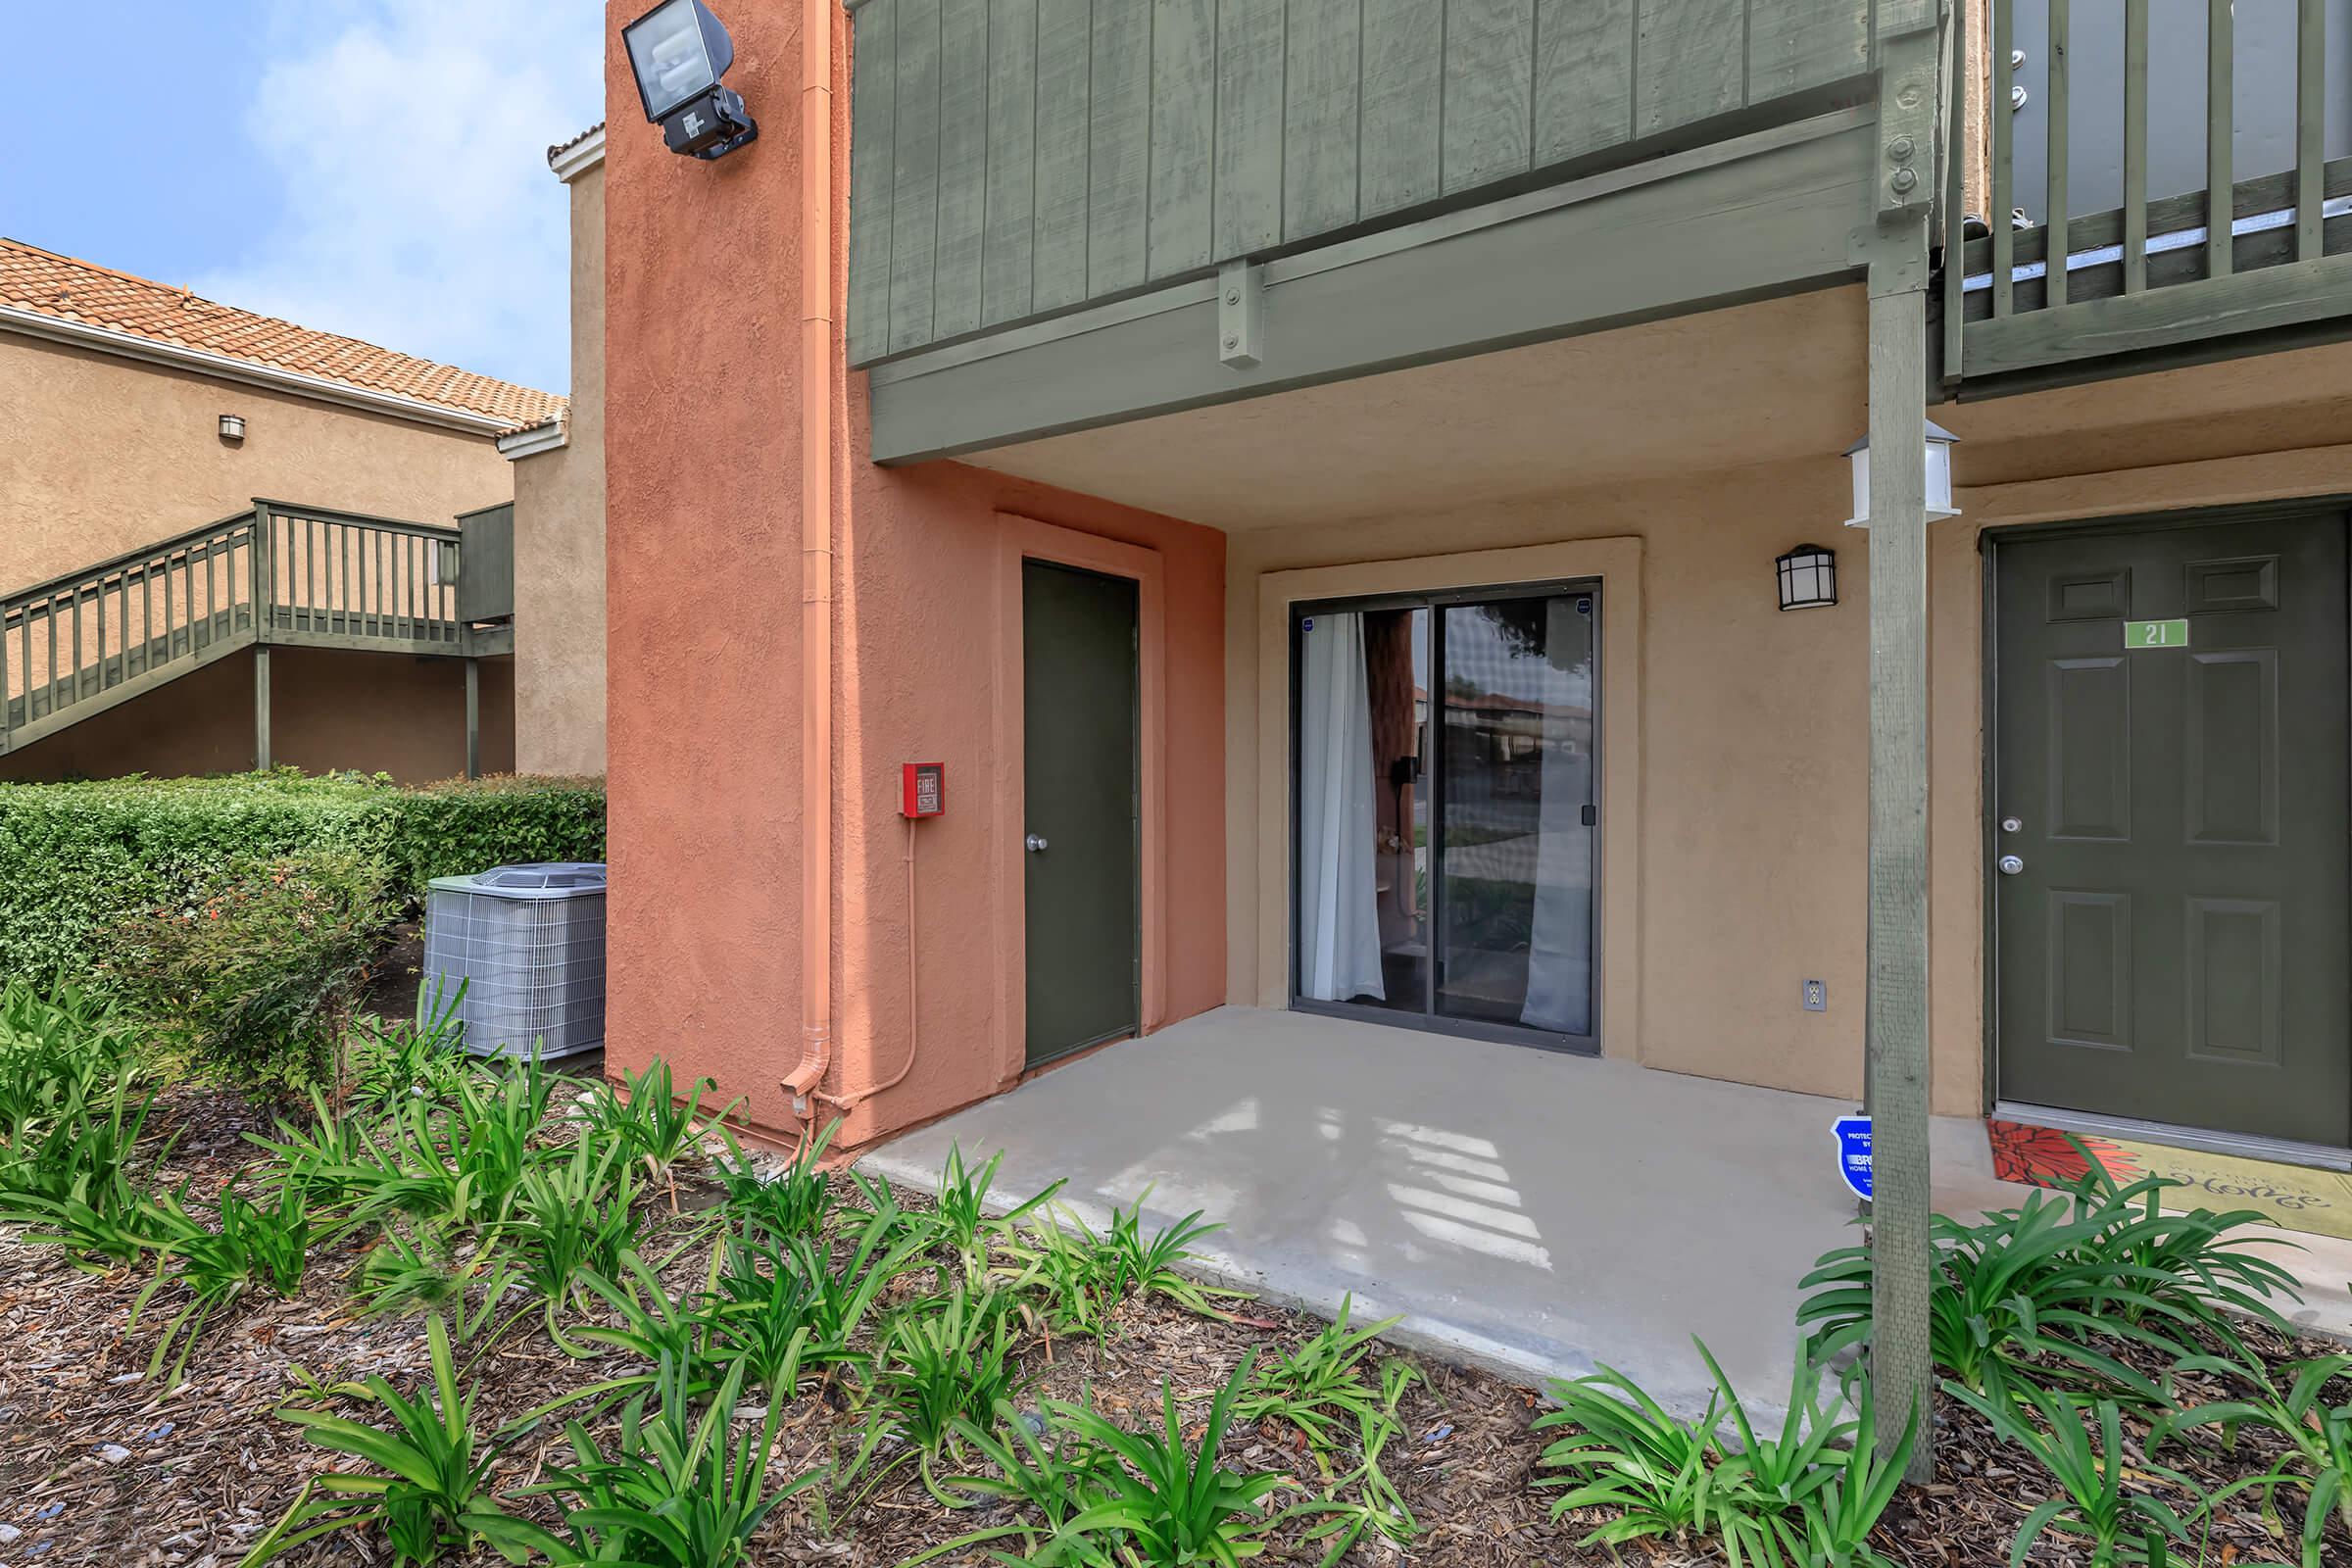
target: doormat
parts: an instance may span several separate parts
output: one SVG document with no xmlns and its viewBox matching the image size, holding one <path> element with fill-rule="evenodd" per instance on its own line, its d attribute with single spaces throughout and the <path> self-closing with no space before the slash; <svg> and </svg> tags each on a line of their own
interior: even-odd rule
<svg viewBox="0 0 2352 1568">
<path fill-rule="evenodd" d="M 1995 1174 L 2002 1179 L 2048 1188 L 2088 1175 L 2085 1150 L 2114 1180 L 2125 1185 L 2154 1174 L 2182 1185 L 2165 1197 L 2169 1208 L 2258 1209 L 2287 1230 L 2352 1240 L 2352 1174 L 2132 1141 L 2075 1135 L 2081 1149 L 2064 1134 L 2049 1128 L 1991 1118 L 1987 1126 Z"/>
</svg>

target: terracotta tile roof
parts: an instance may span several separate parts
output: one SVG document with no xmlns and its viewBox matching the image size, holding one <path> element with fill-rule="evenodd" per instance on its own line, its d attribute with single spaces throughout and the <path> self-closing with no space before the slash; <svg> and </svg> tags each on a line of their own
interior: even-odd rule
<svg viewBox="0 0 2352 1568">
<path fill-rule="evenodd" d="M 436 406 L 442 409 L 523 424 L 545 421 L 563 412 L 564 398 L 203 299 L 186 291 L 0 237 L 0 306 L 32 313 Z"/>
<path fill-rule="evenodd" d="M 552 145 L 548 148 L 547 157 L 551 165 L 564 154 L 606 128 L 606 122 L 599 122 L 561 143 Z"/>
</svg>

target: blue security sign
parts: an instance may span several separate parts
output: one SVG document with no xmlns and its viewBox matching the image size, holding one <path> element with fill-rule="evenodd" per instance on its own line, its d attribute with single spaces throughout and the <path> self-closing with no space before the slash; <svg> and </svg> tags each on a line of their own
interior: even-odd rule
<svg viewBox="0 0 2352 1568">
<path fill-rule="evenodd" d="M 1847 1187 L 1862 1200 L 1871 1200 L 1873 1192 L 1872 1119 L 1866 1115 L 1839 1116 L 1834 1123 L 1833 1130 L 1838 1146 L 1839 1174 Z"/>
</svg>

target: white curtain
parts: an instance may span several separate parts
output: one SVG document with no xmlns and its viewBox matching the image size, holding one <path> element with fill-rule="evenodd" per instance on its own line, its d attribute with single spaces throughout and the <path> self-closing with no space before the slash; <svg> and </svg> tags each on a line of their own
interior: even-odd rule
<svg viewBox="0 0 2352 1568">
<path fill-rule="evenodd" d="M 1596 797 L 1592 788 L 1591 618 L 1577 614 L 1571 597 L 1549 601 L 1545 649 L 1550 668 L 1544 672 L 1539 834 L 1527 991 L 1521 1021 L 1532 1027 L 1579 1036 L 1591 1034 L 1594 830 L 1584 825 L 1583 808 Z M 1583 728 L 1582 738 L 1572 738 L 1572 725 Z"/>
<path fill-rule="evenodd" d="M 1357 612 L 1316 614 L 1301 636 L 1299 753 L 1299 938 L 1301 994 L 1312 1000 L 1339 1001 L 1367 996 L 1384 1000 L 1375 874 L 1376 828 L 1370 709 L 1362 616 Z"/>
</svg>

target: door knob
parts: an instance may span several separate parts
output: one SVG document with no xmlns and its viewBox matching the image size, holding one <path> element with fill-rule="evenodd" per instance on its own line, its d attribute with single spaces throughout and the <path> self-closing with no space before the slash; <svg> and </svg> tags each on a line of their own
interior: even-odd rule
<svg viewBox="0 0 2352 1568">
<path fill-rule="evenodd" d="M 1996 863 L 2001 874 L 2014 876 L 2021 873 L 2026 868 L 2022 857 L 2012 854 L 2002 856 Z"/>
<path fill-rule="evenodd" d="M 1048 840 L 1042 835 L 1033 832 L 1026 835 L 1025 843 L 1027 851 L 1033 854 L 1043 852 L 1048 849 Z"/>
</svg>

